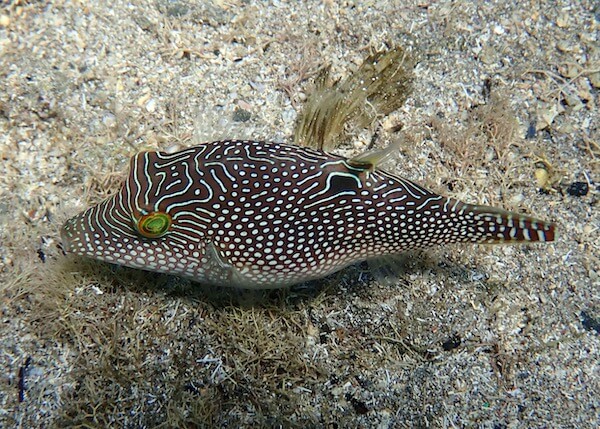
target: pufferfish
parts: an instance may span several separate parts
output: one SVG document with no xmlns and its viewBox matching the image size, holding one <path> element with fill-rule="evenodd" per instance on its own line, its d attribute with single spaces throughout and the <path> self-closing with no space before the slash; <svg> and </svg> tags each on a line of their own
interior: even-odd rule
<svg viewBox="0 0 600 429">
<path fill-rule="evenodd" d="M 278 288 L 323 277 L 356 262 L 449 243 L 503 243 L 554 241 L 555 225 L 531 217 L 490 207 L 469 204 L 434 193 L 409 180 L 375 168 L 387 152 L 373 152 L 350 159 L 320 150 L 286 144 L 255 141 L 228 140 L 203 144 L 173 153 L 154 151 L 141 152 L 131 158 L 129 175 L 119 192 L 99 204 L 68 220 L 61 229 L 65 249 L 71 253 L 129 267 L 184 276 L 200 283 L 248 288 Z"/>
</svg>

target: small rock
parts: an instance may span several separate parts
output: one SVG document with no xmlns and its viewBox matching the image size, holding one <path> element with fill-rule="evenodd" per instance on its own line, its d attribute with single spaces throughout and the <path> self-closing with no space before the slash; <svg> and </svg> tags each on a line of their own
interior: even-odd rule
<svg viewBox="0 0 600 429">
<path fill-rule="evenodd" d="M 251 112 L 248 111 L 242 108 L 237 107 L 233 113 L 232 120 L 236 122 L 246 122 L 250 120 L 252 115 Z"/>
<path fill-rule="evenodd" d="M 505 30 L 504 29 L 501 25 L 497 24 L 495 26 L 494 24 L 493 30 L 494 34 L 498 35 L 502 35 L 505 34 Z"/>
<path fill-rule="evenodd" d="M 600 72 L 596 72 L 589 75 L 589 80 L 591 84 L 594 88 L 600 88 Z"/>
<path fill-rule="evenodd" d="M 566 53 L 570 53 L 576 51 L 576 47 L 572 44 L 565 40 L 559 40 L 556 44 L 557 49 L 561 52 Z"/>
<path fill-rule="evenodd" d="M 457 348 L 461 345 L 461 338 L 456 334 L 454 335 L 443 342 L 442 346 L 445 351 L 450 351 Z"/>
<path fill-rule="evenodd" d="M 562 123 L 561 125 L 557 127 L 557 131 L 560 133 L 569 134 L 576 132 L 576 128 L 570 123 Z"/>
<path fill-rule="evenodd" d="M 296 118 L 296 111 L 292 108 L 287 108 L 282 111 L 281 116 L 283 121 L 287 124 L 291 124 Z"/>
<path fill-rule="evenodd" d="M 535 177 L 539 188 L 540 188 L 544 189 L 548 183 L 549 179 L 549 174 L 547 170 L 543 168 L 539 168 L 535 170 Z"/>
<path fill-rule="evenodd" d="M 517 206 L 522 203 L 525 200 L 525 196 L 521 193 L 513 195 L 510 199 L 510 202 L 512 205 Z"/>
<path fill-rule="evenodd" d="M 144 106 L 148 101 L 150 98 L 151 97 L 149 93 L 145 93 L 137 99 L 136 104 L 140 107 Z"/>
<path fill-rule="evenodd" d="M 589 191 L 589 186 L 587 182 L 573 182 L 567 189 L 567 193 L 572 196 L 581 197 L 586 195 Z"/>
<path fill-rule="evenodd" d="M 547 105 L 540 108 L 537 113 L 537 122 L 536 126 L 538 131 L 545 129 L 551 126 L 554 120 L 559 113 L 559 107 L 555 104 L 550 104 L 552 105 Z"/>
<path fill-rule="evenodd" d="M 145 16 L 141 15 L 137 16 L 134 16 L 133 19 L 136 24 L 143 30 L 146 31 L 150 31 L 153 29 L 153 25 L 151 21 Z"/>
<path fill-rule="evenodd" d="M 572 79 L 580 75 L 582 70 L 580 66 L 576 64 L 572 63 L 568 63 L 559 67 L 559 73 L 563 76 L 567 78 Z"/>
<path fill-rule="evenodd" d="M 167 16 L 172 17 L 182 17 L 186 15 L 190 12 L 190 8 L 185 2 L 179 1 L 170 1 L 168 2 L 164 2 L 165 9 Z"/>
<path fill-rule="evenodd" d="M 492 46 L 488 46 L 484 47 L 479 55 L 479 59 L 486 65 L 490 65 L 496 62 L 498 57 L 497 52 Z"/>
<path fill-rule="evenodd" d="M 265 85 L 261 83 L 257 83 L 252 81 L 249 81 L 249 83 L 250 87 L 257 91 L 257 92 L 262 93 L 265 91 L 266 87 Z"/>
<path fill-rule="evenodd" d="M 600 334 L 600 322 L 595 318 L 585 311 L 580 312 L 581 318 L 581 322 L 585 329 L 595 331 L 595 332 Z"/>
<path fill-rule="evenodd" d="M 249 103 L 243 100 L 239 100 L 236 105 L 240 108 L 250 111 L 252 110 L 252 105 Z"/>
<path fill-rule="evenodd" d="M 572 94 L 567 93 L 565 97 L 565 102 L 575 111 L 581 110 L 584 106 L 580 98 Z"/>
<path fill-rule="evenodd" d="M 154 98 L 149 99 L 145 105 L 145 109 L 150 113 L 152 113 L 156 111 L 157 102 L 156 101 Z"/>
<path fill-rule="evenodd" d="M 577 95 L 584 106 L 590 110 L 593 109 L 595 96 L 589 91 L 587 89 L 583 88 L 577 92 Z"/>
<path fill-rule="evenodd" d="M 114 114 L 110 113 L 108 113 L 103 116 L 102 121 L 103 124 L 106 128 L 111 129 L 115 128 L 117 124 L 117 120 Z"/>
<path fill-rule="evenodd" d="M 10 24 L 10 17 L 6 15 L 0 15 L 0 27 L 8 27 Z"/>
<path fill-rule="evenodd" d="M 525 137 L 527 139 L 532 139 L 536 137 L 536 123 L 537 122 L 533 121 L 529 123 Z"/>
<path fill-rule="evenodd" d="M 560 13 L 556 21 L 557 26 L 560 28 L 566 28 L 568 25 L 569 21 L 569 17 L 568 12 L 564 11 Z"/>
</svg>

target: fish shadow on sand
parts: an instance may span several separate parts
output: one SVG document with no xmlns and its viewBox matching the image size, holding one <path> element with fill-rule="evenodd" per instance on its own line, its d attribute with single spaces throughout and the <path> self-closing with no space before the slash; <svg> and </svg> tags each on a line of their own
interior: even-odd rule
<svg viewBox="0 0 600 429">
<path fill-rule="evenodd" d="M 119 289 L 125 288 L 132 292 L 163 295 L 170 298 L 180 299 L 189 303 L 206 303 L 216 308 L 221 308 L 233 306 L 241 308 L 285 307 L 297 307 L 298 304 L 340 294 L 367 298 L 377 283 L 389 288 L 396 288 L 398 294 L 402 294 L 411 281 L 411 277 L 418 275 L 446 278 L 462 283 L 477 283 L 480 287 L 487 288 L 485 270 L 474 270 L 463 264 L 452 262 L 424 251 L 413 251 L 390 260 L 362 262 L 352 265 L 326 277 L 280 289 L 247 289 L 201 284 L 182 277 L 139 270 L 97 261 L 89 261 L 75 256 L 70 263 L 77 264 L 81 270 L 101 271 L 103 279 L 111 278 L 111 282 L 99 281 L 99 287 L 109 293 L 118 293 Z"/>
</svg>

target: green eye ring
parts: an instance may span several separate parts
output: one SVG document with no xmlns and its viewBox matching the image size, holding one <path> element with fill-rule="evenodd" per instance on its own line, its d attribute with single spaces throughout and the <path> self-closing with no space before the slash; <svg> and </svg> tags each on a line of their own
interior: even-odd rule
<svg viewBox="0 0 600 429">
<path fill-rule="evenodd" d="M 172 219 L 170 215 L 164 212 L 152 212 L 137 218 L 135 225 L 137 232 L 141 235 L 147 238 L 157 238 L 161 237 L 167 233 L 172 223 Z"/>
</svg>

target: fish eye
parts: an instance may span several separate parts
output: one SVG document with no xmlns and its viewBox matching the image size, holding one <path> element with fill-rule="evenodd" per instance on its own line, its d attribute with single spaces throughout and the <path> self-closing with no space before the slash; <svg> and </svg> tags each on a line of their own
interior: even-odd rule
<svg viewBox="0 0 600 429">
<path fill-rule="evenodd" d="M 170 215 L 164 212 L 151 212 L 143 215 L 138 219 L 136 221 L 135 226 L 138 233 L 147 238 L 159 238 L 166 234 L 172 223 L 172 219 Z"/>
</svg>

